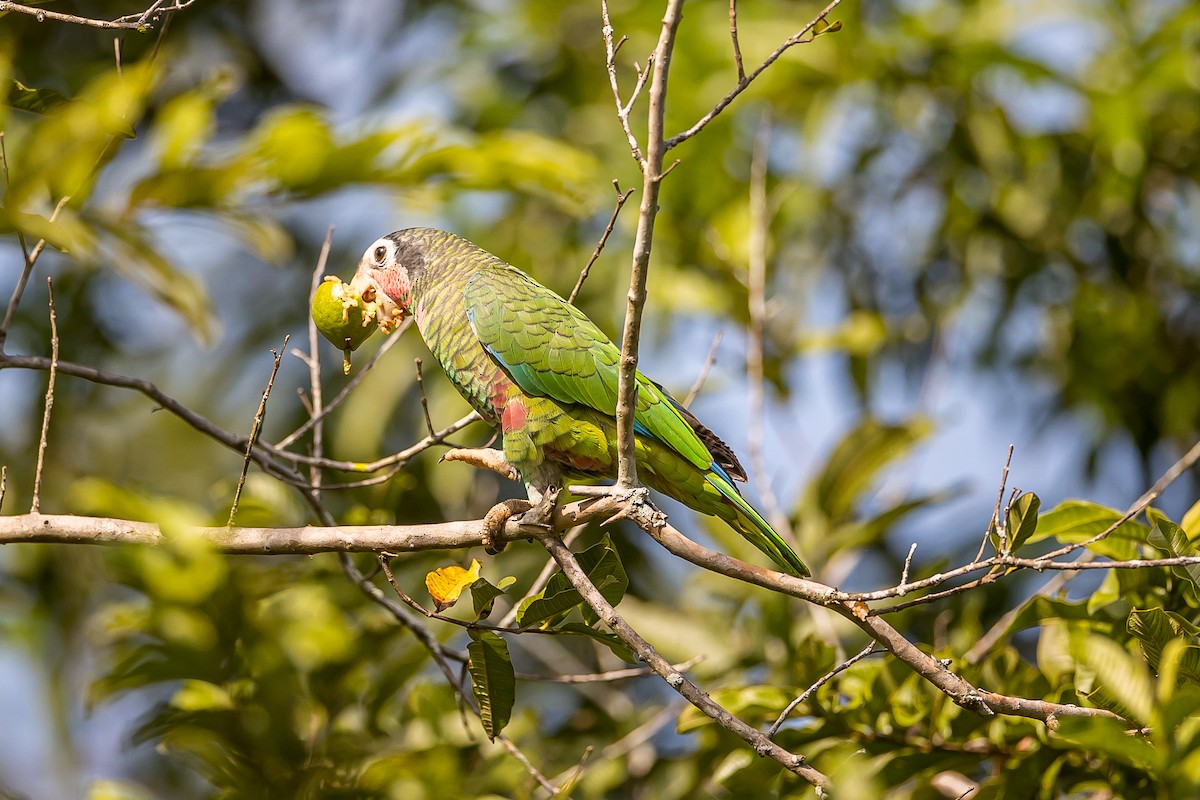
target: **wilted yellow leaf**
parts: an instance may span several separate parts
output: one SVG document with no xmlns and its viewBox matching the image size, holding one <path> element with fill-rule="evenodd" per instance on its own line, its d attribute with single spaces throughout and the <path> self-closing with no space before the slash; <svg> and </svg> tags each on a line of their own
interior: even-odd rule
<svg viewBox="0 0 1200 800">
<path fill-rule="evenodd" d="M 426 577 L 426 585 L 429 593 L 438 611 L 442 611 L 451 606 L 456 602 L 463 590 L 479 579 L 481 566 L 479 560 L 473 559 L 469 569 L 464 569 L 456 565 L 452 565 L 429 572 Z"/>
</svg>

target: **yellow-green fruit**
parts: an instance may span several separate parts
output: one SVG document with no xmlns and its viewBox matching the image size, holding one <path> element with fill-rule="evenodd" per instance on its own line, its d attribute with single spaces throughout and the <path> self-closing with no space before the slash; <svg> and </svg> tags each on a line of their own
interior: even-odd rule
<svg viewBox="0 0 1200 800">
<path fill-rule="evenodd" d="M 375 319 L 368 319 L 364 325 L 363 300 L 351 291 L 350 284 L 345 284 L 335 277 L 322 282 L 313 297 L 312 317 L 317 328 L 323 336 L 340 349 L 352 351 L 359 346 L 377 330 Z"/>
</svg>

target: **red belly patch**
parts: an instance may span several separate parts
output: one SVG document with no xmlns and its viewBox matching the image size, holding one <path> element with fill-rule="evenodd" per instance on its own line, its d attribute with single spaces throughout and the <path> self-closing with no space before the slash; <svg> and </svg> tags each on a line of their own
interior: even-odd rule
<svg viewBox="0 0 1200 800">
<path fill-rule="evenodd" d="M 506 405 L 502 414 L 501 419 L 502 432 L 507 433 L 517 430 L 523 429 L 527 421 L 527 410 L 522 401 L 516 398 L 511 398 Z"/>
</svg>

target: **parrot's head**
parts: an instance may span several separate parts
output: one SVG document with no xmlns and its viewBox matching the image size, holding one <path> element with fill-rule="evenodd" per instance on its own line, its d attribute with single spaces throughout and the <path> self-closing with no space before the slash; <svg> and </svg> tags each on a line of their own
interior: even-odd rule
<svg viewBox="0 0 1200 800">
<path fill-rule="evenodd" d="M 409 229 L 391 233 L 373 242 L 365 251 L 358 264 L 351 286 L 367 302 L 376 304 L 380 318 L 398 321 L 414 312 L 413 288 L 426 269 L 426 247 L 418 233 L 423 229 Z"/>
</svg>

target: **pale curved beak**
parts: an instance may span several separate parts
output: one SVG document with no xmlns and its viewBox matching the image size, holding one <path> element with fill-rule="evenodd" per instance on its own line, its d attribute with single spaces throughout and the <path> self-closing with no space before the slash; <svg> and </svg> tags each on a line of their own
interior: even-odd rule
<svg viewBox="0 0 1200 800">
<path fill-rule="evenodd" d="M 368 264 L 364 259 L 359 264 L 353 277 L 350 282 L 350 287 L 362 297 L 364 303 L 368 305 L 374 304 L 377 319 L 381 328 L 388 332 L 401 322 L 406 315 L 403 308 L 388 295 L 381 285 L 380 278 L 382 273 Z"/>
</svg>

